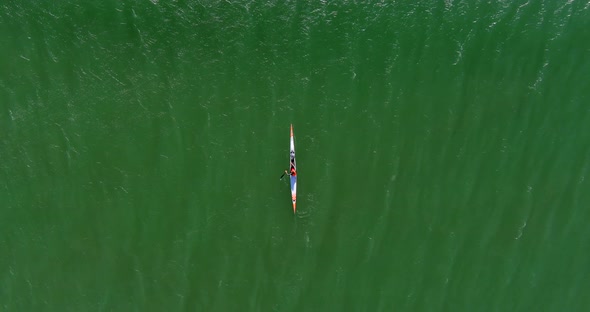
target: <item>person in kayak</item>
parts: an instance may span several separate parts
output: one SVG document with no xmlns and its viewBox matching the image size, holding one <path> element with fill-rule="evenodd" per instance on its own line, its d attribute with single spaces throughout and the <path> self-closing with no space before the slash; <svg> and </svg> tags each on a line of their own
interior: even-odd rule
<svg viewBox="0 0 590 312">
<path fill-rule="evenodd" d="M 285 170 L 283 174 L 280 178 L 281 180 L 284 176 L 286 174 L 290 176 L 295 176 L 297 175 L 294 164 L 294 158 L 291 158 L 290 166 L 290 170 L 289 171 Z"/>
<path fill-rule="evenodd" d="M 285 170 L 285 174 L 288 174 L 290 176 L 294 176 L 298 175 L 296 173 L 295 167 L 292 159 L 290 166 L 290 171 Z"/>
<path fill-rule="evenodd" d="M 280 178 L 281 180 L 284 176 L 286 174 L 290 176 L 295 176 L 297 175 L 296 172 L 295 168 L 292 165 L 290 171 L 290 172 L 286 170 L 284 170 L 283 176 L 282 174 Z"/>
</svg>

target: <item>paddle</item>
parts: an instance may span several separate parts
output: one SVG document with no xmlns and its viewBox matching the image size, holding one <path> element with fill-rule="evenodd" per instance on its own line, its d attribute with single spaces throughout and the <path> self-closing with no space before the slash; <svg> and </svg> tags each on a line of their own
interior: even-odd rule
<svg viewBox="0 0 590 312">
<path fill-rule="evenodd" d="M 282 179 L 287 172 L 286 169 L 282 175 L 281 174 L 280 180 L 282 180 Z"/>
</svg>

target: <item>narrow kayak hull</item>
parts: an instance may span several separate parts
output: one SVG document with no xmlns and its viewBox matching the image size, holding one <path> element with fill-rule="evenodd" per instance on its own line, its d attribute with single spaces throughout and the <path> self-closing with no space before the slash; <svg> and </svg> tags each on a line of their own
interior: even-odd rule
<svg viewBox="0 0 590 312">
<path fill-rule="evenodd" d="M 293 212 L 296 213 L 296 195 L 297 181 L 297 177 L 295 176 L 291 176 L 290 181 L 291 186 L 292 202 L 293 208 Z"/>
<path fill-rule="evenodd" d="M 290 183 L 292 202 L 293 209 L 294 215 L 296 212 L 296 202 L 297 180 L 297 176 L 295 175 L 291 175 L 290 178 Z M 291 123 L 290 134 L 290 162 L 289 166 L 291 166 L 291 159 L 293 159 L 293 166 L 295 167 L 295 171 L 296 171 L 295 150 L 294 142 L 293 127 Z"/>
</svg>

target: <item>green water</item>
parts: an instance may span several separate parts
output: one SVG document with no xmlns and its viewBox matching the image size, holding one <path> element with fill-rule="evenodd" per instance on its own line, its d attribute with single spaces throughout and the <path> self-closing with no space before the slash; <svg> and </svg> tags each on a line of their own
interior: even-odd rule
<svg viewBox="0 0 590 312">
<path fill-rule="evenodd" d="M 0 9 L 0 311 L 583 311 L 589 308 L 590 269 L 589 186 L 590 160 L 590 5 L 585 1 L 392 1 L 388 2 L 206 1 L 151 1 L 84 1 L 76 4 L 6 1 Z M 277 179 L 288 166 L 289 124 L 294 123 L 299 181 L 297 215 L 292 214 L 288 181 Z"/>
</svg>

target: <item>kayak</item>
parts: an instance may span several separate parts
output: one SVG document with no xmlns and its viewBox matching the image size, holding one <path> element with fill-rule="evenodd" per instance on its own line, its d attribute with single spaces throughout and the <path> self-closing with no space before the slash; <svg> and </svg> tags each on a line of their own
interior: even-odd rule
<svg viewBox="0 0 590 312">
<path fill-rule="evenodd" d="M 293 167 L 295 170 L 295 174 L 291 174 L 290 177 L 290 183 L 292 202 L 294 215 L 296 212 L 296 200 L 297 180 L 295 154 L 294 138 L 293 131 L 293 127 L 291 123 L 290 136 L 290 165 L 289 170 L 290 172 Z"/>
</svg>

